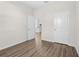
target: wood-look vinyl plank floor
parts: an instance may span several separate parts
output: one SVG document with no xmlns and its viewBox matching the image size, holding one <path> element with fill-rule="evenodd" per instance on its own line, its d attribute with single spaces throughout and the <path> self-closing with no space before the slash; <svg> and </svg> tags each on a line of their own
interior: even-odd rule
<svg viewBox="0 0 79 59">
<path fill-rule="evenodd" d="M 0 57 L 78 57 L 78 56 L 77 52 L 75 48 L 71 46 L 68 46 L 68 45 L 55 42 L 52 42 L 42 41 L 42 45 L 40 49 L 36 49 L 35 40 L 28 40 L 30 41 L 26 41 L 22 43 L 16 45 L 2 50 L 0 52 Z"/>
</svg>

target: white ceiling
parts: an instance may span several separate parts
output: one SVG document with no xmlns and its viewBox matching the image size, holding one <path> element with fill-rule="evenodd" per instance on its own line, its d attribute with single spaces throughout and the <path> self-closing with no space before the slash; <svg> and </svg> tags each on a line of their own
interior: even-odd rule
<svg viewBox="0 0 79 59">
<path fill-rule="evenodd" d="M 33 8 L 37 8 L 43 6 L 49 2 L 47 1 L 26 1 L 28 2 L 24 2 Z"/>
</svg>

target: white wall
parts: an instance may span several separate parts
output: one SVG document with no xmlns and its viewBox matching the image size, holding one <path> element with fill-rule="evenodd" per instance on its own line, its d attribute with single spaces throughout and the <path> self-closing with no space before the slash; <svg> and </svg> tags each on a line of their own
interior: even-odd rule
<svg viewBox="0 0 79 59">
<path fill-rule="evenodd" d="M 49 3 L 44 6 L 39 8 L 34 11 L 34 13 L 35 11 L 34 16 L 39 18 L 40 22 L 41 24 L 42 22 L 42 39 L 45 40 L 54 42 L 58 42 L 70 45 L 75 47 L 79 55 L 79 2 L 52 2 L 50 3 Z M 54 22 L 54 18 L 57 17 L 57 16 L 61 18 L 63 15 L 64 19 L 63 19 L 65 23 L 67 19 L 68 19 L 68 23 L 69 22 L 66 27 L 66 30 L 65 30 L 68 35 L 68 38 L 67 36 L 65 37 L 61 35 L 59 35 L 59 37 L 57 37 L 54 35 L 58 32 L 54 32 L 55 30 Z M 63 26 L 67 25 L 65 24 L 66 23 L 62 24 L 62 26 Z M 63 37 L 63 39 L 59 38 L 61 36 Z M 68 27 L 68 31 L 67 29 Z"/>
<path fill-rule="evenodd" d="M 29 7 L 22 4 L 20 3 L 22 2 L 0 2 L 0 49 L 6 48 L 14 45 L 22 42 L 27 40 L 28 39 L 27 35 L 28 37 L 28 31 L 27 33 L 28 29 L 27 30 L 28 25 L 27 27 L 28 23 L 27 25 L 28 16 L 32 16 L 32 9 Z"/>
<path fill-rule="evenodd" d="M 46 5 L 35 10 L 35 11 L 34 15 L 40 19 L 40 23 L 42 23 L 42 39 L 45 40 L 54 42 L 58 42 L 66 44 L 73 46 L 75 46 L 75 16 L 74 18 L 75 14 L 75 3 L 73 2 L 51 2 L 47 4 Z M 58 18 L 62 20 L 60 21 L 64 22 L 60 25 L 62 26 L 58 28 L 57 26 L 57 29 L 55 25 L 54 24 L 54 20 Z M 57 32 L 58 29 L 60 29 L 58 32 Z M 61 29 L 61 32 L 59 32 L 60 31 Z M 56 32 L 55 30 L 56 29 Z"/>
<path fill-rule="evenodd" d="M 75 45 L 77 49 L 78 53 L 79 51 L 79 2 L 76 2 L 76 16 L 75 14 L 76 18 L 75 20 L 76 22 L 76 27 L 75 25 L 76 29 L 76 40 L 75 38 L 76 44 Z"/>
<path fill-rule="evenodd" d="M 34 14 L 36 18 L 37 16 L 40 20 L 40 23 L 42 23 L 42 37 L 43 35 L 42 39 L 45 40 L 55 42 L 53 41 L 58 42 L 65 43 L 72 46 L 76 47 L 76 49 L 79 55 L 79 2 L 78 1 L 76 2 L 51 2 L 39 8 L 34 11 L 35 13 Z M 66 37 L 63 39 L 59 38 L 61 39 L 58 38 L 61 36 L 63 35 L 61 35 L 58 37 L 55 37 L 56 32 L 54 32 L 55 28 L 53 27 L 55 27 L 53 23 L 55 22 L 53 21 L 55 16 L 56 18 L 57 16 L 61 17 L 64 16 L 65 18 L 64 17 L 65 20 L 64 21 L 68 19 L 66 19 L 68 16 L 69 23 L 66 28 L 67 29 L 68 27 L 68 31 L 65 33 L 69 34 L 67 39 L 67 37 Z M 62 24 L 63 27 L 65 24 Z"/>
<path fill-rule="evenodd" d="M 26 24 L 27 30 L 26 28 L 28 40 L 34 39 L 35 35 L 34 37 L 35 30 L 34 26 L 35 28 L 35 23 L 33 15 L 33 10 L 31 6 L 30 8 L 30 6 L 25 3 L 27 2 L 21 2 L 23 1 L 19 2 L 9 2 L 15 5 L 17 7 L 19 7 L 19 9 L 25 16 L 27 20 L 26 19 L 27 23 L 26 22 L 27 26 Z"/>
</svg>

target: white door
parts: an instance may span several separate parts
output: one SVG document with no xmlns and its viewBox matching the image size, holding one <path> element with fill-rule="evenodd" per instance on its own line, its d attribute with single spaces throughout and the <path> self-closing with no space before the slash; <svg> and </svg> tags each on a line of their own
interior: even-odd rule
<svg viewBox="0 0 79 59">
<path fill-rule="evenodd" d="M 35 20 L 33 16 L 28 16 L 28 40 L 35 38 Z"/>
<path fill-rule="evenodd" d="M 70 30 L 71 26 L 70 28 L 71 24 L 70 23 L 70 18 L 68 17 L 70 17 L 69 13 L 64 13 L 66 12 L 62 13 L 59 13 L 55 14 L 54 19 L 54 30 L 53 28 L 54 32 L 54 38 L 56 42 L 65 43 L 69 43 L 71 41 Z"/>
</svg>

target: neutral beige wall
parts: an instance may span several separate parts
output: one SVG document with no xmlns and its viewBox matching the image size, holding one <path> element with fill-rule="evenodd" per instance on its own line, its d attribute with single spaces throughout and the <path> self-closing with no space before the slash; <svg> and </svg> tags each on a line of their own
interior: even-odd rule
<svg viewBox="0 0 79 59">
<path fill-rule="evenodd" d="M 22 2 L 0 2 L 0 49 L 1 49 L 12 46 L 14 45 L 22 42 L 28 40 L 28 36 L 27 38 L 28 34 L 28 31 L 27 33 L 28 29 L 28 27 L 27 29 L 28 25 L 27 23 L 28 17 L 29 16 L 33 15 L 32 14 L 32 9 L 29 7 L 22 4 L 20 3 Z"/>
</svg>

